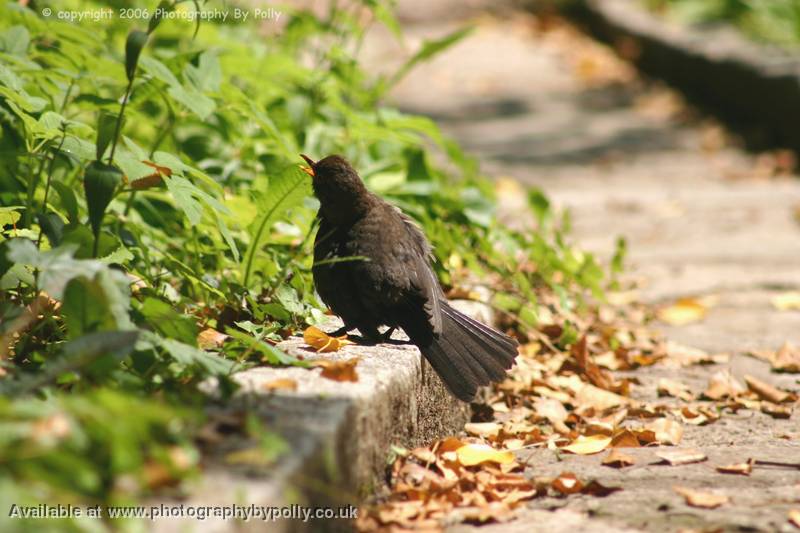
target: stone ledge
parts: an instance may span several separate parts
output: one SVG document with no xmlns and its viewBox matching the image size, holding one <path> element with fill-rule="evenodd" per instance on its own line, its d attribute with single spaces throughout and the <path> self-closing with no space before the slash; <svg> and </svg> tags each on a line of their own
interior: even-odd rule
<svg viewBox="0 0 800 533">
<path fill-rule="evenodd" d="M 755 146 L 778 145 L 800 150 L 800 71 L 800 59 L 778 48 L 751 42 L 731 27 L 711 26 L 698 29 L 672 24 L 647 11 L 634 0 L 573 0 L 566 12 L 588 28 L 594 36 L 615 46 L 624 57 L 632 61 L 645 73 L 663 79 L 684 92 L 694 101 L 740 130 Z"/>
<path fill-rule="evenodd" d="M 319 369 L 257 367 L 238 374 L 234 378 L 243 386 L 229 408 L 247 406 L 257 413 L 265 428 L 282 435 L 290 449 L 270 467 L 252 468 L 234 467 L 213 459 L 187 499 L 180 502 L 186 505 L 240 505 L 281 506 L 295 503 L 312 507 L 354 505 L 380 488 L 385 482 L 391 445 L 419 446 L 444 436 L 460 433 L 469 415 L 469 406 L 453 398 L 415 346 L 404 343 L 405 337 L 396 331 L 392 342 L 373 346 L 349 345 L 337 352 L 318 354 L 308 348 L 300 337 L 294 337 L 278 345 L 283 351 L 308 360 L 320 359 L 343 360 L 358 357 L 358 382 L 339 382 L 321 377 Z M 267 525 L 258 519 L 243 523 L 230 520 L 170 520 L 158 520 L 153 529 L 160 532 L 197 531 L 209 532 L 252 531 L 323 531 L 349 530 L 347 522 L 320 520 L 305 524 L 296 520 L 283 520 Z M 277 379 L 293 379 L 297 384 L 297 390 L 267 390 L 264 385 Z M 336 329 L 341 323 L 332 320 L 325 330 Z"/>
</svg>

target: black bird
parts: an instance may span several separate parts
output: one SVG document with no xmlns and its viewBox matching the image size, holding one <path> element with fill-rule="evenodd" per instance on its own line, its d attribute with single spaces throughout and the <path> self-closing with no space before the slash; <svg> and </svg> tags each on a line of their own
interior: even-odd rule
<svg viewBox="0 0 800 533">
<path fill-rule="evenodd" d="M 316 163 L 302 154 L 309 167 L 302 167 L 313 179 L 313 189 L 320 202 L 319 214 L 320 226 L 315 239 L 313 275 L 317 290 L 322 299 L 346 325 L 333 335 L 340 335 L 357 328 L 365 339 L 374 342 L 388 337 L 396 327 L 400 327 L 430 363 L 454 396 L 464 401 L 472 401 L 479 387 L 505 378 L 507 368 L 511 368 L 518 352 L 515 340 L 461 313 L 450 306 L 430 265 L 432 254 L 431 248 L 420 228 L 397 208 L 369 191 L 357 173 L 345 159 L 333 154 Z M 384 325 L 392 329 L 382 337 L 377 329 Z"/>
</svg>

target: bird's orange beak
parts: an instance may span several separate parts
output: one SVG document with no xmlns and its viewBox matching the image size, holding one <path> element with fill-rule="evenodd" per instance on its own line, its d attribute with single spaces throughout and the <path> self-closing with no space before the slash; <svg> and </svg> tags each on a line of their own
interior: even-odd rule
<svg viewBox="0 0 800 533">
<path fill-rule="evenodd" d="M 306 173 L 313 178 L 315 175 L 314 168 L 315 162 L 309 157 L 304 154 L 299 154 L 308 164 L 308 166 L 300 166 L 301 170 Z"/>
</svg>

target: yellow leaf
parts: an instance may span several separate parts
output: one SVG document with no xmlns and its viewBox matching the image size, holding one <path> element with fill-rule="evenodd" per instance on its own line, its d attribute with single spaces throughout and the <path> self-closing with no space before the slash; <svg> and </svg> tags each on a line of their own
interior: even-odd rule
<svg viewBox="0 0 800 533">
<path fill-rule="evenodd" d="M 358 375 L 356 371 L 356 366 L 360 358 L 355 357 L 344 361 L 318 360 L 311 361 L 310 364 L 322 368 L 322 377 L 336 381 L 343 381 L 358 382 Z"/>
<path fill-rule="evenodd" d="M 729 497 L 723 494 L 692 489 L 685 487 L 676 486 L 672 489 L 680 495 L 684 497 L 687 504 L 694 507 L 705 508 L 715 508 L 728 502 L 729 501 Z"/>
<path fill-rule="evenodd" d="M 315 326 L 309 326 L 304 332 L 304 341 L 310 346 L 316 349 L 317 352 L 330 352 L 337 351 L 346 345 L 354 343 L 347 339 L 346 335 L 338 337 L 332 337 L 327 334 Z"/>
<path fill-rule="evenodd" d="M 788 512 L 788 519 L 792 525 L 793 525 L 797 528 L 800 528 L 800 510 L 796 509 L 793 509 Z"/>
<path fill-rule="evenodd" d="M 800 292 L 796 291 L 788 291 L 780 294 L 772 298 L 771 301 L 772 305 L 777 309 L 781 311 L 794 310 L 800 310 Z"/>
<path fill-rule="evenodd" d="M 296 381 L 292 379 L 284 378 L 280 378 L 262 384 L 262 388 L 272 391 L 273 390 L 288 390 L 292 391 L 296 390 L 298 385 Z"/>
<path fill-rule="evenodd" d="M 456 453 L 459 463 L 464 466 L 471 466 L 487 462 L 491 462 L 499 464 L 508 464 L 514 462 L 515 458 L 513 452 L 496 450 L 490 446 L 482 444 L 467 444 L 457 449 Z"/>
<path fill-rule="evenodd" d="M 661 308 L 657 313 L 659 320 L 671 325 L 679 326 L 699 321 L 706 317 L 707 307 L 704 303 L 697 299 L 691 298 L 683 298 L 670 305 Z"/>
<path fill-rule="evenodd" d="M 576 454 L 585 455 L 599 453 L 608 447 L 612 440 L 610 436 L 600 435 L 586 436 L 580 435 L 570 444 L 560 449 Z"/>
<path fill-rule="evenodd" d="M 752 469 L 754 462 L 752 458 L 743 463 L 738 463 L 726 465 L 717 466 L 716 469 L 717 471 L 722 473 L 737 474 L 742 475 L 749 476 L 752 471 Z"/>
</svg>

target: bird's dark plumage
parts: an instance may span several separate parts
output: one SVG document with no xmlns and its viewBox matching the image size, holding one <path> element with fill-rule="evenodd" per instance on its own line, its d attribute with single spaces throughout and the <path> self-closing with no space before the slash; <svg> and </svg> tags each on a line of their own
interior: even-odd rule
<svg viewBox="0 0 800 533">
<path fill-rule="evenodd" d="M 398 209 L 367 190 L 357 172 L 341 156 L 331 155 L 315 163 L 303 155 L 310 166 L 306 171 L 312 176 L 314 192 L 320 201 L 320 226 L 315 240 L 313 273 L 317 291 L 325 303 L 344 321 L 346 330 L 358 329 L 366 339 L 378 340 L 380 326 L 401 327 L 430 363 L 452 393 L 463 401 L 473 400 L 479 386 L 502 380 L 518 354 L 515 340 L 459 312 L 449 305 L 430 266 L 431 248 L 419 227 Z"/>
</svg>

